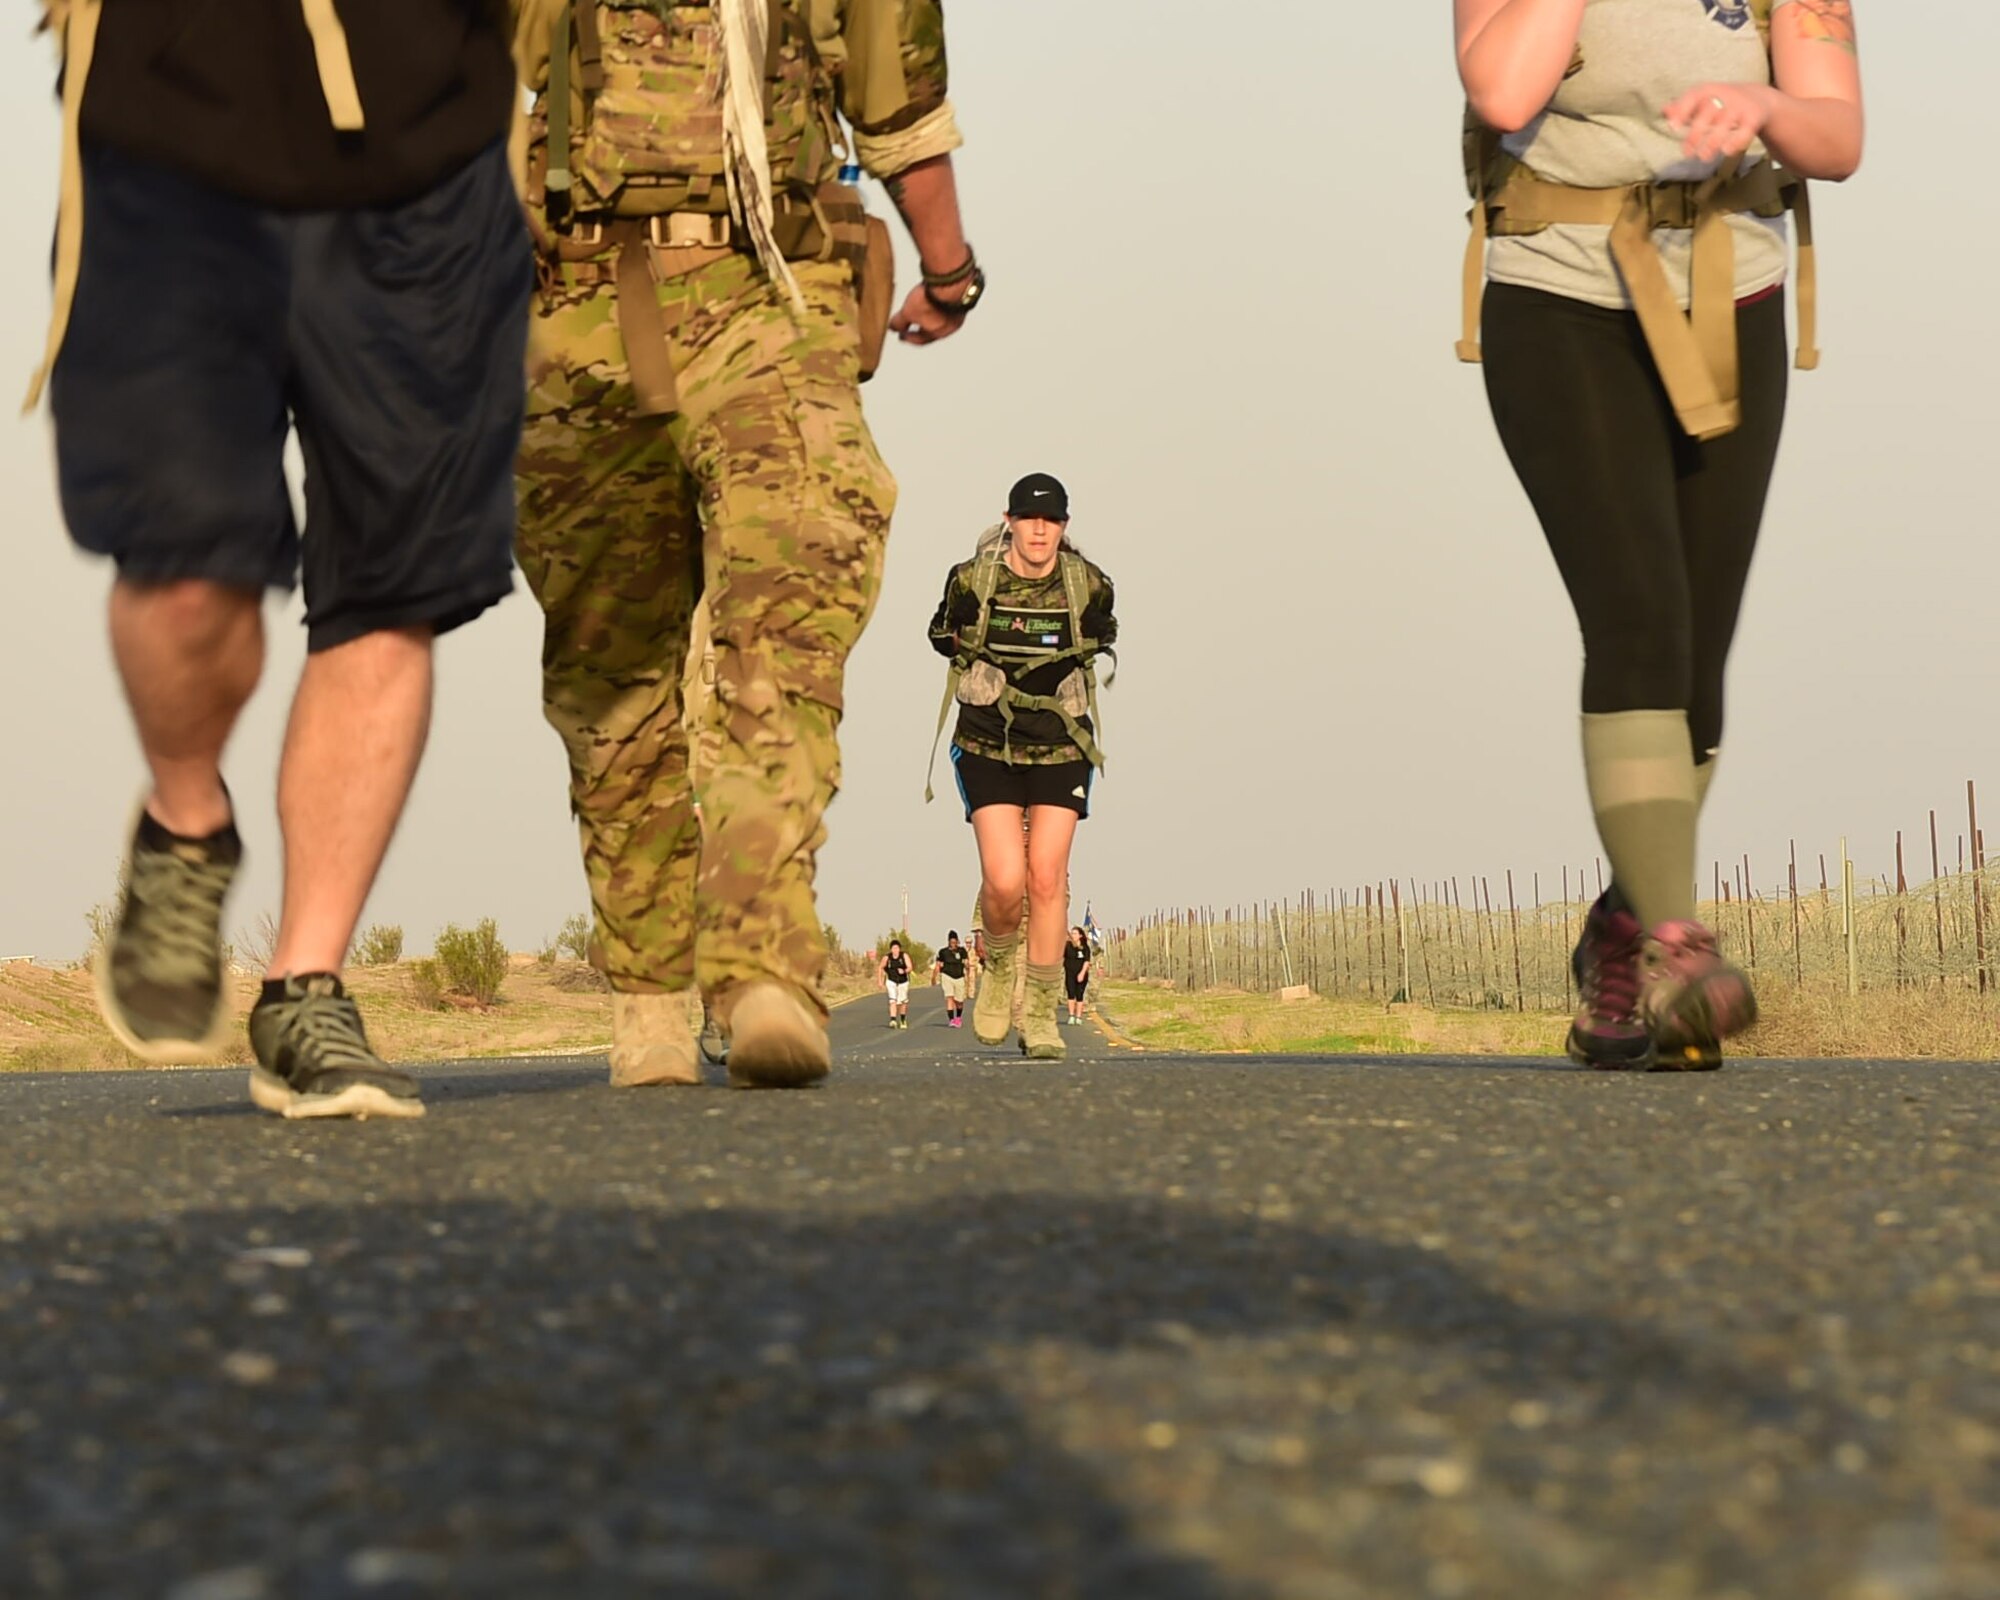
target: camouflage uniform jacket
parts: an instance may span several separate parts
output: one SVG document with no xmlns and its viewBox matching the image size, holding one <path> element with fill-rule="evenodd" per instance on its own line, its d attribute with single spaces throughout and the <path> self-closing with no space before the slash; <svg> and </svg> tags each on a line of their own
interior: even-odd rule
<svg viewBox="0 0 2000 1600">
<path fill-rule="evenodd" d="M 778 0 L 807 22 L 820 66 L 832 81 L 840 113 L 853 131 L 856 158 L 868 173 L 885 180 L 921 161 L 950 152 L 962 143 L 947 93 L 948 79 L 942 0 Z M 568 0 L 511 0 L 515 59 L 523 84 L 540 99 L 548 88 L 550 47 L 556 21 Z M 525 146 L 525 129 L 516 138 Z"/>
</svg>

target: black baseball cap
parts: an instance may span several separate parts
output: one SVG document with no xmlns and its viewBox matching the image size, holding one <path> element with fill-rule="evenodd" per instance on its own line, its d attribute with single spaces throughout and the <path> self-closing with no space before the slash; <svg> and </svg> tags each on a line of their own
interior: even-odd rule
<svg viewBox="0 0 2000 1600">
<path fill-rule="evenodd" d="M 1070 518 L 1067 493 L 1061 482 L 1051 475 L 1044 473 L 1031 473 L 1018 481 L 1010 491 L 1007 509 L 1008 517 L 1036 517 L 1065 522 Z"/>
</svg>

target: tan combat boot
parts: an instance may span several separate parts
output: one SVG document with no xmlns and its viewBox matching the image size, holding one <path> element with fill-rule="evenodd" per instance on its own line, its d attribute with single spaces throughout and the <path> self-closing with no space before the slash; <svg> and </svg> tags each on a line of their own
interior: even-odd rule
<svg viewBox="0 0 2000 1600">
<path fill-rule="evenodd" d="M 1052 978 L 1031 967 L 1026 985 L 1021 1025 L 1022 1052 L 1031 1060 L 1055 1061 L 1066 1059 L 1067 1047 L 1056 1019 L 1057 1013 L 1063 1002 L 1063 993 L 1060 967 Z"/>
<path fill-rule="evenodd" d="M 976 1037 L 983 1043 L 993 1045 L 1004 1044 L 1013 1026 L 1013 1009 L 1016 969 L 1019 956 L 1018 942 L 1009 942 L 1003 947 L 989 938 L 987 958 L 973 1009 L 973 1026 Z"/>
<path fill-rule="evenodd" d="M 658 1085 L 696 1085 L 702 1081 L 688 1015 L 689 1001 L 685 993 L 613 993 L 613 1040 L 610 1056 L 610 1083 L 619 1087 Z"/>
<path fill-rule="evenodd" d="M 750 984 L 735 995 L 728 1011 L 728 1067 L 733 1084 L 747 1088 L 787 1088 L 804 1086 L 825 1077 L 831 1069 L 830 1045 L 821 1015 L 788 986 L 768 981 Z"/>
</svg>

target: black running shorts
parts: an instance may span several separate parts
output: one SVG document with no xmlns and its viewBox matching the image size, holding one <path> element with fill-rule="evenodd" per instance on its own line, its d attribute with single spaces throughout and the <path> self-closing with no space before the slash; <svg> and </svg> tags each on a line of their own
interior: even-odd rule
<svg viewBox="0 0 2000 1600">
<path fill-rule="evenodd" d="M 83 244 L 75 309 L 51 383 L 62 507 L 76 544 L 115 559 L 122 577 L 144 583 L 200 578 L 247 589 L 290 589 L 303 573 L 309 649 L 324 649 L 380 629 L 426 625 L 442 633 L 493 605 L 511 589 L 515 461 L 521 427 L 532 254 L 501 146 L 495 146 L 418 198 L 395 207 L 311 212 L 268 211 L 158 166 L 99 147 L 85 148 Z M 296 428 L 306 468 L 304 538 L 297 527 L 282 462 L 288 429 Z"/>
<path fill-rule="evenodd" d="M 950 754 L 968 821 L 974 812 L 991 804 L 1025 808 L 1036 806 L 1063 807 L 1074 811 L 1080 819 L 1088 817 L 1088 801 L 1095 769 L 1084 759 L 1052 764 L 1013 764 L 962 750 L 954 744 Z"/>
</svg>

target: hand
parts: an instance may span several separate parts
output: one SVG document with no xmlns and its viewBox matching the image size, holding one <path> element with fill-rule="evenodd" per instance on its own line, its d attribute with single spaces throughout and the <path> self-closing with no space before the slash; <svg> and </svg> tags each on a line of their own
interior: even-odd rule
<svg viewBox="0 0 2000 1600">
<path fill-rule="evenodd" d="M 981 607 L 977 596 L 962 588 L 955 590 L 947 616 L 947 621 L 955 631 L 962 631 L 976 625 L 980 617 Z"/>
<path fill-rule="evenodd" d="M 1705 162 L 1742 154 L 1759 135 L 1774 110 L 1776 91 L 1767 85 L 1742 83 L 1705 83 L 1695 87 L 1663 109 L 1670 129 L 1683 135 L 1683 153 L 1694 159 Z"/>
<path fill-rule="evenodd" d="M 891 320 L 889 326 L 901 342 L 923 345 L 939 342 L 957 332 L 966 320 L 964 314 L 954 316 L 941 311 L 929 301 L 925 285 L 919 283 L 908 295 L 901 309 Z M 933 290 L 940 300 L 953 301 L 962 294 L 964 285 Z"/>
</svg>

